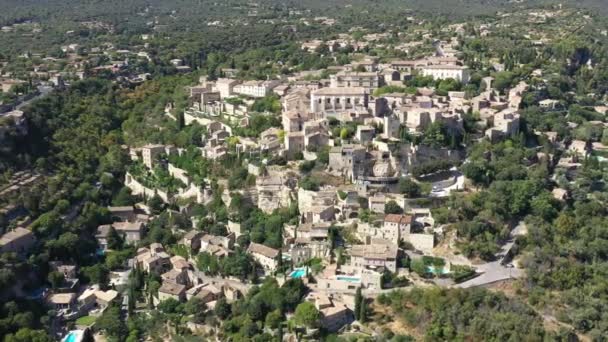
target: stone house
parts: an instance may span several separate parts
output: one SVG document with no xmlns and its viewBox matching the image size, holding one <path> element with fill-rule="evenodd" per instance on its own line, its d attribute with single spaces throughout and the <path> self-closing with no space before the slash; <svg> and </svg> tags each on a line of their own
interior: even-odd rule
<svg viewBox="0 0 608 342">
<path fill-rule="evenodd" d="M 157 305 L 161 302 L 170 298 L 174 299 L 180 302 L 185 301 L 186 286 L 166 281 L 164 281 L 158 291 L 158 298 L 155 304 Z"/>
<path fill-rule="evenodd" d="M 112 228 L 123 238 L 126 244 L 135 244 L 141 241 L 144 229 L 144 226 L 142 222 L 116 222 L 109 225 L 100 225 L 95 236 L 100 246 L 103 250 L 108 250 L 108 237 Z"/>
<path fill-rule="evenodd" d="M 343 303 L 320 292 L 311 292 L 306 298 L 306 300 L 313 303 L 321 315 L 320 323 L 323 328 L 330 332 L 336 332 L 344 326 L 353 322 L 354 320 L 354 316 L 351 310 Z"/>
<path fill-rule="evenodd" d="M 353 245 L 350 251 L 351 260 L 350 261 L 350 265 L 354 267 L 364 267 L 373 269 L 384 268 L 392 272 L 395 272 L 397 268 L 398 249 L 396 244 L 372 244 L 370 245 Z"/>
<path fill-rule="evenodd" d="M 157 144 L 149 144 L 141 147 L 141 152 L 143 164 L 150 169 L 152 169 L 156 160 L 157 156 L 165 152 L 165 146 Z"/>
<path fill-rule="evenodd" d="M 49 307 L 58 312 L 58 315 L 63 315 L 71 313 L 76 307 L 76 293 L 54 293 L 49 295 L 46 299 L 46 303 Z"/>
<path fill-rule="evenodd" d="M 189 284 L 190 282 L 187 271 L 186 271 L 182 269 L 179 270 L 174 268 L 162 274 L 161 277 L 163 281 L 164 284 L 166 282 L 171 283 L 180 284 L 185 286 Z"/>
<path fill-rule="evenodd" d="M 363 143 L 371 142 L 373 139 L 375 135 L 375 128 L 371 126 L 364 125 L 361 125 L 357 126 L 356 138 L 359 142 L 365 144 Z"/>
<path fill-rule="evenodd" d="M 36 239 L 33 233 L 29 230 L 21 227 L 18 227 L 13 230 L 6 232 L 0 239 L 0 253 L 6 253 L 11 252 L 19 254 L 23 254 L 33 247 L 36 242 Z"/>
<path fill-rule="evenodd" d="M 274 271 L 278 267 L 279 263 L 278 257 L 280 256 L 279 250 L 263 245 L 252 242 L 248 247 L 247 251 L 256 261 L 262 265 L 265 270 L 270 271 Z"/>
<path fill-rule="evenodd" d="M 329 169 L 335 172 L 337 172 L 350 179 L 355 179 L 359 174 L 363 173 L 363 163 L 365 160 L 366 154 L 366 150 L 363 146 L 357 145 L 342 145 L 344 146 L 333 147 L 330 149 L 329 156 Z"/>
<path fill-rule="evenodd" d="M 335 209 L 334 205 L 313 205 L 306 211 L 302 213 L 303 221 L 307 223 L 311 223 L 316 224 L 314 223 L 330 222 L 334 221 L 335 217 Z"/>
<path fill-rule="evenodd" d="M 410 233 L 412 220 L 412 216 L 406 215 L 390 214 L 386 214 L 384 220 L 382 230 L 382 234 L 383 238 L 393 243 L 398 244 L 401 239 L 406 239 Z"/>
<path fill-rule="evenodd" d="M 274 175 L 270 175 L 265 177 L 259 177 L 256 179 L 257 201 L 257 206 L 266 213 L 270 213 L 276 209 L 289 206 L 291 201 L 291 189 L 288 183 L 289 180 L 278 174 Z"/>
<path fill-rule="evenodd" d="M 198 252 L 201 246 L 201 240 L 200 240 L 203 235 L 203 233 L 199 231 L 195 230 L 191 230 L 184 235 L 182 239 L 182 243 L 186 246 L 194 253 Z"/>
<path fill-rule="evenodd" d="M 98 284 L 87 288 L 77 299 L 79 313 L 85 314 L 92 315 L 91 311 L 95 309 L 95 314 L 100 314 L 114 301 L 118 298 L 118 292 L 114 290 L 102 291 L 100 290 Z"/>
</svg>

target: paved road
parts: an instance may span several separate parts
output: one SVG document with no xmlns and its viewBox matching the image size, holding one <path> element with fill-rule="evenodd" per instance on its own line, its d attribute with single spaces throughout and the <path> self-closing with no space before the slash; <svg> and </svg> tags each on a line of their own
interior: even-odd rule
<svg viewBox="0 0 608 342">
<path fill-rule="evenodd" d="M 454 285 L 454 287 L 463 288 L 467 288 L 491 284 L 499 281 L 519 278 L 524 275 L 524 270 L 513 267 L 512 264 L 504 265 L 503 264 L 508 254 L 514 245 L 515 239 L 518 236 L 527 234 L 527 229 L 525 222 L 521 221 L 510 233 L 510 240 L 502 246 L 501 249 L 497 255 L 498 260 L 496 261 L 476 266 L 477 272 L 482 274 L 477 277 L 459 284 Z"/>
<path fill-rule="evenodd" d="M 523 270 L 512 267 L 511 268 L 503 266 L 499 261 L 494 261 L 496 262 L 487 263 L 477 267 L 477 272 L 482 274 L 477 277 L 459 284 L 454 285 L 454 287 L 461 288 L 469 288 L 491 284 L 499 281 L 518 278 L 524 275 L 524 271 Z"/>
<path fill-rule="evenodd" d="M 26 101 L 22 102 L 15 107 L 18 110 L 28 105 L 34 101 L 45 96 L 52 91 L 53 88 L 49 86 L 39 86 L 38 88 L 39 94 L 30 99 Z"/>
</svg>

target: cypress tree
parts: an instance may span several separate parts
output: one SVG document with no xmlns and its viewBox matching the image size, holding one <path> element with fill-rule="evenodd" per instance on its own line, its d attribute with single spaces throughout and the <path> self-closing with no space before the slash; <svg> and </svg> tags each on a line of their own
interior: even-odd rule
<svg viewBox="0 0 608 342">
<path fill-rule="evenodd" d="M 362 291 L 361 287 L 358 287 L 356 292 L 355 299 L 355 305 L 354 312 L 355 318 L 356 320 L 360 320 L 361 317 L 360 316 L 361 308 L 363 301 Z"/>
</svg>

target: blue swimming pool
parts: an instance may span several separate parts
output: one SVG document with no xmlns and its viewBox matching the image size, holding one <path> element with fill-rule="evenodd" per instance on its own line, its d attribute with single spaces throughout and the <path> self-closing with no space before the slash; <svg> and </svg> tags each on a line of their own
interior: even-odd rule
<svg viewBox="0 0 608 342">
<path fill-rule="evenodd" d="M 64 342 L 77 342 L 77 333 L 73 332 L 71 332 L 65 337 Z"/>
<path fill-rule="evenodd" d="M 358 283 L 362 280 L 358 277 L 342 276 L 339 276 L 335 277 L 339 280 L 345 281 L 353 283 Z"/>
<path fill-rule="evenodd" d="M 289 277 L 294 278 L 301 278 L 305 276 L 306 274 L 306 269 L 304 268 L 300 268 L 296 269 L 290 273 Z"/>
</svg>

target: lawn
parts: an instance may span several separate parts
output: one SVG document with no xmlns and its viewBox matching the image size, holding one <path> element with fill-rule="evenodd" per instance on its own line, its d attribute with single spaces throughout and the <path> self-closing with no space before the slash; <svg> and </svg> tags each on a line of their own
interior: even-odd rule
<svg viewBox="0 0 608 342">
<path fill-rule="evenodd" d="M 90 316 L 85 316 L 81 317 L 76 320 L 76 324 L 80 326 L 90 326 L 94 324 L 96 320 L 96 317 Z"/>
</svg>

